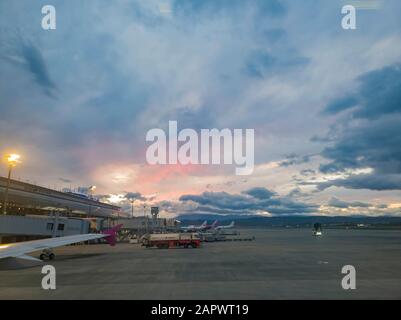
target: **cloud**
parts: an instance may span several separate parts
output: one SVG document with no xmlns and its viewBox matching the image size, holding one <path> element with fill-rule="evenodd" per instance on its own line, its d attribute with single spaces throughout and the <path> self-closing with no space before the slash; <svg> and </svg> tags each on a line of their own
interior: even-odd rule
<svg viewBox="0 0 401 320">
<path fill-rule="evenodd" d="M 190 14 L 194 16 L 201 16 L 206 14 L 213 15 L 224 13 L 233 13 L 237 12 L 239 13 L 246 8 L 252 6 L 248 3 L 245 3 L 241 0 L 221 0 L 217 1 L 213 0 L 198 0 L 184 1 L 176 0 L 173 7 L 175 12 L 186 15 Z M 272 17 L 282 17 L 287 13 L 287 9 L 281 0 L 257 0 L 252 3 L 255 7 L 255 12 L 261 17 L 267 16 Z"/>
<path fill-rule="evenodd" d="M 23 68 L 31 74 L 36 82 L 42 89 L 45 94 L 50 97 L 54 97 L 56 86 L 52 79 L 51 79 L 46 61 L 40 49 L 29 40 L 25 39 L 18 33 L 17 39 L 10 42 L 9 47 L 11 47 L 0 55 L 4 60 Z"/>
<path fill-rule="evenodd" d="M 317 186 L 319 190 L 324 190 L 333 186 L 338 187 L 342 187 L 350 189 L 366 189 L 379 191 L 390 190 L 401 190 L 401 174 L 378 174 L 375 173 L 371 174 L 365 174 L 351 175 L 344 179 L 336 179 L 324 182 L 320 182 Z"/>
<path fill-rule="evenodd" d="M 304 169 L 300 171 L 300 174 L 303 176 L 307 176 L 316 174 L 316 171 L 312 169 Z"/>
<path fill-rule="evenodd" d="M 311 195 L 307 193 L 302 191 L 299 187 L 297 187 L 293 189 L 288 193 L 287 197 L 292 198 L 297 198 L 308 197 Z"/>
<path fill-rule="evenodd" d="M 52 95 L 52 90 L 56 87 L 51 79 L 44 59 L 40 51 L 34 45 L 27 43 L 29 44 L 22 44 L 22 54 L 26 62 L 28 70 L 33 74 L 35 78 L 39 85 L 43 88 L 47 95 Z"/>
<path fill-rule="evenodd" d="M 280 166 L 287 167 L 293 165 L 297 165 L 306 163 L 310 162 L 311 158 L 311 155 L 307 155 L 301 156 L 294 153 L 291 153 L 285 157 L 286 159 L 280 162 Z"/>
<path fill-rule="evenodd" d="M 386 115 L 377 120 L 371 121 L 366 121 L 354 123 L 350 123 L 343 129 L 334 145 L 325 148 L 322 153 L 322 156 L 332 161 L 321 166 L 320 170 L 325 173 L 330 172 L 343 171 L 349 168 L 355 168 L 370 167 L 379 172 L 396 173 L 401 173 L 401 137 L 400 133 L 401 116 L 388 116 Z"/>
<path fill-rule="evenodd" d="M 274 196 L 276 195 L 276 193 L 265 188 L 261 187 L 256 187 L 245 191 L 243 191 L 243 194 L 246 194 L 258 199 L 269 199 Z"/>
<path fill-rule="evenodd" d="M 323 114 L 328 114 L 328 115 L 332 114 L 336 114 L 342 111 L 350 108 L 355 106 L 358 102 L 357 98 L 353 96 L 347 96 L 333 101 L 327 105 L 323 112 Z"/>
<path fill-rule="evenodd" d="M 342 208 L 359 207 L 366 208 L 371 206 L 370 204 L 362 202 L 355 201 L 353 202 L 349 202 L 341 200 L 335 197 L 333 197 L 329 200 L 328 205 L 330 206 L 338 208 Z"/>
<path fill-rule="evenodd" d="M 136 200 L 145 201 L 146 199 L 141 193 L 137 192 L 129 192 L 125 194 L 125 198 L 129 200 L 130 201 Z"/>
<path fill-rule="evenodd" d="M 182 195 L 179 200 L 183 202 L 187 202 L 190 201 L 198 205 L 198 206 L 193 209 L 191 213 L 198 212 L 204 212 L 223 214 L 260 214 L 283 215 L 306 214 L 310 214 L 317 211 L 318 206 L 291 200 L 290 198 L 277 196 L 272 192 L 264 188 L 259 187 L 247 190 L 240 194 L 232 194 L 225 192 L 205 192 L 199 195 Z"/>
<path fill-rule="evenodd" d="M 0 56 L 0 107 L 2 114 L 0 121 L 0 151 L 15 148 L 27 155 L 16 173 L 23 178 L 49 185 L 66 183 L 56 177 L 67 177 L 77 185 L 97 184 L 99 193 L 119 195 L 112 199 L 127 201 L 124 190 L 137 190 L 142 196 L 157 193 L 157 199 L 176 200 L 182 195 L 198 195 L 207 190 L 231 192 L 218 197 L 236 201 L 237 209 L 213 199 L 207 204 L 191 203 L 200 210 L 242 211 L 253 214 L 259 212 L 296 212 L 315 209 L 307 205 L 306 210 L 292 200 L 301 194 L 292 191 L 295 182 L 291 179 L 298 169 L 317 171 L 301 171 L 302 178 L 310 180 L 324 172 L 328 174 L 350 167 L 372 167 L 375 175 L 397 174 L 399 113 L 395 112 L 396 104 L 386 105 L 397 98 L 398 72 L 395 64 L 401 55 L 400 27 L 394 23 L 401 8 L 400 1 L 391 1 L 379 11 L 365 17 L 351 38 L 340 27 L 338 4 L 333 2 L 265 0 L 246 1 L 238 0 L 139 0 L 110 2 L 105 0 L 77 5 L 70 1 L 54 0 L 59 23 L 55 32 L 40 29 L 40 2 L 0 0 Z M 223 166 L 187 168 L 147 167 L 145 157 L 146 145 L 144 137 L 150 128 L 166 128 L 168 120 L 178 120 L 180 128 L 255 128 L 255 165 L 274 164 L 258 170 L 245 182 L 240 182 Z M 332 130 L 322 142 L 326 159 L 319 174 L 316 169 L 321 159 L 304 157 L 321 152 L 322 145 L 310 142 L 310 136 L 319 136 L 333 125 Z M 267 192 L 254 190 L 253 194 L 267 199 L 259 199 L 245 192 L 256 186 L 267 186 Z M 171 14 L 160 13 L 160 2 L 170 3 Z M 13 35 L 17 25 L 22 37 L 29 40 L 16 41 Z M 313 201 L 321 204 L 322 195 L 313 193 Z M 179 202 L 180 209 L 192 211 L 193 207 Z M 273 188 L 285 196 L 269 195 Z M 386 114 L 378 117 L 377 112 L 387 107 Z M 319 113 L 326 104 L 327 108 L 324 118 Z M 283 154 L 291 155 L 280 164 Z M 375 78 L 383 78 L 385 83 L 379 84 Z M 366 106 L 370 112 L 360 112 Z M 326 188 L 325 194 L 335 192 Z"/>
<path fill-rule="evenodd" d="M 289 68 L 305 66 L 309 61 L 309 59 L 296 54 L 295 55 L 294 50 L 287 48 L 285 49 L 280 49 L 281 52 L 277 53 L 277 55 L 272 55 L 271 53 L 261 50 L 257 50 L 251 53 L 249 57 L 245 67 L 245 71 L 249 76 L 262 79 L 269 76 L 276 72 L 284 72 Z"/>
<path fill-rule="evenodd" d="M 351 175 L 345 179 L 337 179 L 319 184 L 319 189 L 325 189 L 331 186 L 341 186 L 346 188 L 380 190 L 401 190 L 401 79 L 401 68 L 399 64 L 390 66 L 369 72 L 357 78 L 359 85 L 353 96 L 348 95 L 344 98 L 340 98 L 331 103 L 326 107 L 325 112 L 334 114 L 346 109 L 351 108 L 336 131 L 333 145 L 324 148 L 321 155 L 330 161 L 320 166 L 320 172 L 329 173 L 343 172 L 349 169 L 371 168 L 372 173 L 367 174 Z"/>
<path fill-rule="evenodd" d="M 396 64 L 363 74 L 356 79 L 359 84 L 357 92 L 335 100 L 328 104 L 324 111 L 326 114 L 336 114 L 344 110 L 352 108 L 352 118 L 376 119 L 386 114 L 397 114 L 401 113 L 401 64 Z"/>
</svg>

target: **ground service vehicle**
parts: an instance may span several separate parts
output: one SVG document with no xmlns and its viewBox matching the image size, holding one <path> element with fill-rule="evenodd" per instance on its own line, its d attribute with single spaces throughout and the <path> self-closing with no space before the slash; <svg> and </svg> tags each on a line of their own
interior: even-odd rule
<svg viewBox="0 0 401 320">
<path fill-rule="evenodd" d="M 147 247 L 155 247 L 163 249 L 178 247 L 182 247 L 187 248 L 189 247 L 196 248 L 200 246 L 200 239 L 198 233 L 169 233 L 167 234 L 151 234 L 144 238 L 143 244 Z"/>
</svg>

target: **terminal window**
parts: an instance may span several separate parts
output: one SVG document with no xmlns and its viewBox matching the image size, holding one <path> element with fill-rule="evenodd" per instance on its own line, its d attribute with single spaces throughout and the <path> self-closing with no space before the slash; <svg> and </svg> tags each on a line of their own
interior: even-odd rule
<svg viewBox="0 0 401 320">
<path fill-rule="evenodd" d="M 59 224 L 58 227 L 59 232 L 60 231 L 64 230 L 64 224 Z"/>
<path fill-rule="evenodd" d="M 53 230 L 54 226 L 54 224 L 52 223 L 47 223 L 46 229 L 49 230 Z"/>
</svg>

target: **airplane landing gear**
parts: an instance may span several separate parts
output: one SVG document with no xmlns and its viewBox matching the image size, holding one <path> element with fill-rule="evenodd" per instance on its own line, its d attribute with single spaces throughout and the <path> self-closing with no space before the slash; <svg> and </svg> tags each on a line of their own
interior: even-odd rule
<svg viewBox="0 0 401 320">
<path fill-rule="evenodd" d="M 47 259 L 51 260 L 55 259 L 55 255 L 52 251 L 51 249 L 44 249 L 42 253 L 41 253 L 39 258 L 41 259 L 39 260 L 43 260 Z"/>
</svg>

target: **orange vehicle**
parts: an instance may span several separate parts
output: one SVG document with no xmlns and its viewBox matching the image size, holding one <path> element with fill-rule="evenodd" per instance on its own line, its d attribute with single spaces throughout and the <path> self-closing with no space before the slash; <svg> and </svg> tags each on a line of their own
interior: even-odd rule
<svg viewBox="0 0 401 320">
<path fill-rule="evenodd" d="M 147 247 L 156 247 L 161 249 L 165 249 L 179 247 L 190 248 L 188 247 L 197 248 L 200 246 L 201 241 L 197 233 L 170 233 L 168 234 L 151 234 L 144 239 L 143 245 Z"/>
</svg>

